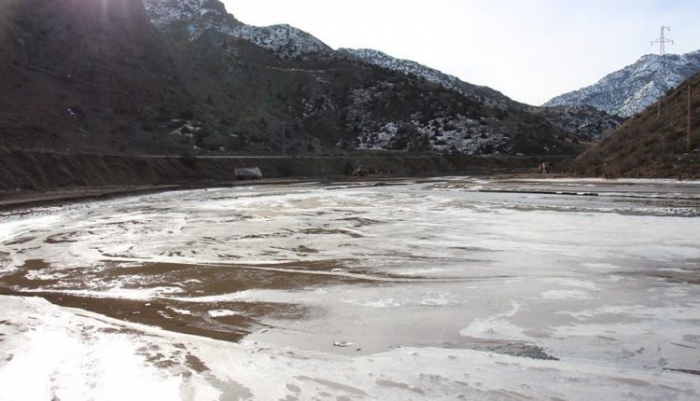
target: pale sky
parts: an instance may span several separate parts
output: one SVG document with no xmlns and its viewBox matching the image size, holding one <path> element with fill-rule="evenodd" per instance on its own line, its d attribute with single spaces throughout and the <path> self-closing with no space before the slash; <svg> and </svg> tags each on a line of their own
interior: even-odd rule
<svg viewBox="0 0 700 401">
<path fill-rule="evenodd" d="M 667 44 L 667 52 L 678 54 L 700 50 L 700 0 L 360 0 L 344 1 L 322 0 L 223 0 L 229 12 L 244 23 L 261 26 L 286 23 L 311 33 L 332 47 L 373 48 L 395 57 L 413 60 L 456 76 L 467 82 L 491 87 L 518 101 L 538 105 L 555 96 L 593 84 L 606 75 L 636 61 L 645 54 L 658 52 L 658 46 L 652 47 L 651 42 L 659 37 L 661 24 L 671 26 L 667 37 L 675 40 L 675 45 Z"/>
</svg>

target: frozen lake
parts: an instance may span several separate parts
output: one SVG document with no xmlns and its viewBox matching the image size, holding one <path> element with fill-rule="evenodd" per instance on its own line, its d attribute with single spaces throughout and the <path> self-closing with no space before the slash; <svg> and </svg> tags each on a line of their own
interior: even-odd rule
<svg viewBox="0 0 700 401">
<path fill-rule="evenodd" d="M 172 192 L 0 215 L 0 316 L 0 400 L 162 399 L 205 400 L 409 399 L 580 400 L 601 399 L 698 400 L 700 390 L 700 182 L 651 180 L 496 180 L 456 177 L 416 181 L 354 182 L 270 185 Z"/>
</svg>

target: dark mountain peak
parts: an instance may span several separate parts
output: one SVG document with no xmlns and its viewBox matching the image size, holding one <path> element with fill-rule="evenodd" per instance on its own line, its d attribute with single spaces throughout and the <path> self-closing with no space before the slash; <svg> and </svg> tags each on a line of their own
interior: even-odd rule
<svg viewBox="0 0 700 401">
<path fill-rule="evenodd" d="M 172 23 L 181 21 L 190 22 L 197 20 L 208 20 L 212 22 L 235 24 L 241 24 L 236 20 L 234 16 L 228 13 L 225 6 L 221 1 L 215 0 L 143 0 L 149 16 L 154 25 L 160 28 Z"/>
<path fill-rule="evenodd" d="M 217 0 L 144 0 L 147 12 L 153 24 L 161 30 L 168 30 L 171 26 L 179 27 L 186 23 L 191 40 L 195 38 L 208 29 L 213 29 L 228 35 L 249 41 L 278 55 L 285 58 L 303 57 L 307 55 L 330 52 L 332 49 L 309 33 L 285 24 L 265 27 L 257 27 L 244 24 L 228 13 L 223 3 Z"/>
</svg>

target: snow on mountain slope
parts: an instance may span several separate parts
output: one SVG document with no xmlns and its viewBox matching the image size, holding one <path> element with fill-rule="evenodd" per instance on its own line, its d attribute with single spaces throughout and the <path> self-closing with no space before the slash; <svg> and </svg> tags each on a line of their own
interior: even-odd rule
<svg viewBox="0 0 700 401">
<path fill-rule="evenodd" d="M 260 46 L 278 53 L 292 57 L 308 54 L 322 53 L 331 50 L 328 46 L 313 36 L 303 31 L 289 25 L 284 24 L 265 27 L 258 27 L 246 25 L 239 25 L 229 32 L 223 31 L 237 37 L 250 41 Z"/>
<path fill-rule="evenodd" d="M 150 19 L 157 28 L 166 29 L 171 24 L 184 22 L 189 24 L 191 39 L 197 38 L 205 29 L 214 29 L 223 33 L 246 40 L 286 57 L 296 57 L 301 55 L 331 52 L 332 49 L 310 34 L 288 25 L 276 25 L 265 27 L 259 27 L 243 24 L 226 11 L 224 4 L 217 0 L 143 0 Z M 498 92 L 487 87 L 477 86 L 464 82 L 457 78 L 413 61 L 397 59 L 379 51 L 368 49 L 339 49 L 337 53 L 342 56 L 358 60 L 410 75 L 411 74 L 441 85 L 445 88 L 459 92 L 470 98 L 483 102 L 488 106 L 504 109 L 514 106 L 515 102 Z"/>
<path fill-rule="evenodd" d="M 570 133 L 581 140 L 590 141 L 597 141 L 602 139 L 606 133 L 610 132 L 620 127 L 627 119 L 616 115 L 612 115 L 588 105 L 574 105 L 572 106 L 557 106 L 536 108 L 534 112 L 544 118 L 552 124 Z"/>
<path fill-rule="evenodd" d="M 359 60 L 408 75 L 414 75 L 452 90 L 492 107 L 503 110 L 511 108 L 519 109 L 523 107 L 500 93 L 487 87 L 473 85 L 462 81 L 456 77 L 431 68 L 410 60 L 398 59 L 376 50 L 368 49 L 339 49 L 338 53 L 346 57 Z M 550 123 L 583 140 L 600 140 L 605 132 L 617 128 L 624 122 L 624 118 L 612 115 L 588 106 L 569 106 L 552 108 L 547 107 L 534 109 L 534 113 L 543 117 Z M 478 152 L 480 148 L 502 148 L 503 142 L 499 137 L 502 133 L 498 132 L 491 132 L 488 141 L 480 137 L 470 137 L 466 134 L 470 129 L 470 119 L 459 119 L 454 123 L 461 128 L 461 135 L 447 135 L 434 141 L 435 149 L 444 150 L 446 142 L 447 148 L 467 152 Z M 370 140 L 361 140 L 363 147 L 373 148 L 377 147 L 377 142 L 385 145 L 381 138 L 386 138 L 395 126 L 391 125 L 376 135 L 370 136 Z M 421 128 L 417 127 L 420 133 Z"/>
<path fill-rule="evenodd" d="M 489 88 L 470 84 L 462 81 L 458 78 L 410 60 L 398 59 L 376 50 L 370 49 L 355 49 L 344 48 L 337 50 L 341 55 L 379 66 L 408 75 L 415 75 L 424 79 L 430 82 L 436 83 L 448 89 L 456 91 L 473 98 L 480 98 L 487 105 L 491 107 L 505 108 L 514 102 L 499 92 Z"/>
<path fill-rule="evenodd" d="M 429 151 L 452 154 L 487 155 L 514 155 L 518 154 L 557 155 L 576 153 L 578 146 L 569 139 L 562 136 L 560 131 L 540 117 L 525 111 L 516 110 L 506 111 L 495 108 L 483 107 L 482 103 L 468 99 L 454 91 L 430 89 L 426 92 L 410 89 L 411 85 L 404 82 L 380 81 L 353 89 L 350 96 L 350 103 L 344 109 L 346 128 L 351 137 L 345 136 L 337 145 L 344 149 L 389 150 L 396 151 Z"/>
<path fill-rule="evenodd" d="M 223 3 L 217 0 L 143 0 L 150 19 L 155 26 L 160 29 L 166 29 L 168 25 L 180 22 L 188 23 L 191 39 L 198 37 L 204 30 L 213 29 L 223 33 L 249 41 L 285 57 L 295 57 L 307 54 L 323 53 L 332 49 L 313 36 L 303 31 L 288 25 L 276 25 L 265 27 L 259 27 L 243 24 L 228 13 Z"/>
<path fill-rule="evenodd" d="M 682 55 L 646 55 L 635 63 L 605 77 L 595 84 L 591 86 L 556 97 L 547 102 L 544 106 L 559 106 L 588 105 L 611 114 L 628 117 L 638 113 L 654 103 L 661 97 L 700 70 L 700 50 Z"/>
<path fill-rule="evenodd" d="M 233 16 L 227 14 L 225 7 L 222 2 L 207 0 L 144 0 L 144 5 L 151 21 L 156 27 L 161 28 L 171 23 L 182 20 L 192 20 L 202 17 L 207 16 L 212 19 L 227 19 L 227 17 L 236 22 Z"/>
<path fill-rule="evenodd" d="M 216 101 L 216 86 L 226 81 L 244 93 L 233 103 L 240 108 L 241 104 L 260 102 L 275 108 L 298 128 L 292 133 L 295 149 L 317 149 L 305 135 L 323 138 L 323 145 L 348 149 L 367 149 L 485 155 L 535 154 L 540 155 L 576 154 L 580 147 L 560 129 L 527 111 L 526 107 L 489 88 L 469 84 L 454 77 L 412 61 L 396 59 L 375 50 L 346 50 L 334 51 L 312 36 L 287 25 L 260 28 L 243 24 L 228 13 L 222 3 L 216 0 L 143 0 L 154 25 L 168 36 L 180 41 L 190 36 L 196 56 L 189 61 L 197 63 L 209 54 L 198 51 L 205 48 L 222 49 L 218 44 L 229 35 L 243 39 L 276 54 L 281 60 L 257 49 L 240 57 L 241 61 L 271 67 L 254 73 L 222 74 L 203 99 L 213 98 L 205 108 L 230 101 L 226 99 Z M 268 132 L 268 127 L 247 125 L 241 131 L 259 130 L 271 143 L 271 148 L 290 146 L 289 142 L 279 146 L 277 133 Z M 270 82 L 270 88 L 260 90 L 258 82 Z M 276 93 L 274 105 L 265 99 Z M 269 114 L 256 119 L 267 122 Z M 300 56 L 304 59 L 303 66 L 295 59 Z M 220 124 L 222 131 L 229 130 L 228 125 Z M 223 106 L 219 113 L 230 113 Z"/>
</svg>

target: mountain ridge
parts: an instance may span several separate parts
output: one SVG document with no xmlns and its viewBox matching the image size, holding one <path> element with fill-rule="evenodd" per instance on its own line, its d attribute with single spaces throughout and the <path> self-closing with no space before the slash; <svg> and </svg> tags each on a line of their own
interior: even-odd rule
<svg viewBox="0 0 700 401">
<path fill-rule="evenodd" d="M 448 89 L 454 90 L 463 94 L 466 96 L 479 97 L 490 106 L 503 108 L 517 104 L 517 103 L 499 92 L 489 87 L 476 85 L 468 83 L 455 76 L 447 74 L 443 72 L 411 60 L 403 59 L 398 59 L 378 50 L 370 49 L 361 49 L 341 48 L 336 51 L 345 56 L 356 59 L 396 71 L 400 72 L 407 75 L 412 74 L 425 79 L 430 82 L 439 84 Z"/>
<path fill-rule="evenodd" d="M 222 33 L 243 39 L 269 50 L 283 58 L 306 58 L 314 56 L 343 57 L 388 69 L 409 76 L 414 76 L 439 85 L 447 89 L 460 93 L 471 100 L 483 103 L 487 106 L 505 111 L 509 109 L 531 110 L 530 106 L 514 101 L 491 87 L 475 85 L 464 81 L 459 78 L 411 60 L 396 58 L 378 50 L 342 48 L 334 50 L 312 35 L 287 25 L 276 25 L 265 27 L 257 27 L 244 24 L 228 13 L 224 5 L 216 0 L 145 0 L 147 10 L 155 26 L 164 29 L 169 24 L 183 21 L 189 25 L 190 40 L 193 40 L 206 29 L 214 29 Z M 546 120 L 570 134 L 584 141 L 599 140 L 607 130 L 618 127 L 621 122 L 614 117 L 574 107 L 564 113 L 561 108 L 550 110 L 535 110 L 535 114 L 545 116 Z M 366 142 L 360 137 L 360 142 Z"/>
<path fill-rule="evenodd" d="M 255 27 L 243 24 L 231 15 L 225 16 L 225 7 L 211 6 L 217 0 L 145 0 L 149 14 L 155 21 L 154 25 L 167 30 L 169 25 L 178 26 L 184 21 L 190 25 L 212 28 L 218 32 L 245 40 L 270 51 L 282 59 L 326 63 L 350 61 L 399 73 L 411 79 L 417 78 L 464 96 L 467 100 L 458 102 L 468 109 L 452 115 L 440 109 L 442 101 L 436 101 L 437 106 L 421 106 L 410 115 L 399 116 L 392 110 L 397 91 L 413 91 L 411 85 L 397 85 L 400 81 L 391 77 L 388 82 L 377 82 L 362 88 L 353 88 L 345 102 L 343 116 L 345 128 L 354 134 L 338 139 L 337 146 L 345 149 L 386 150 L 429 150 L 441 152 L 465 152 L 473 155 L 487 152 L 506 153 L 511 152 L 520 153 L 511 144 L 513 136 L 530 135 L 534 128 L 521 123 L 513 130 L 499 121 L 515 110 L 523 115 L 524 106 L 489 88 L 470 84 L 436 70 L 408 60 L 399 60 L 378 51 L 370 50 L 331 49 L 318 39 L 305 32 L 293 35 L 280 34 L 279 29 L 297 30 L 287 25 L 277 25 L 270 27 Z M 324 110 L 314 111 L 312 105 L 318 101 L 305 101 L 304 109 L 299 119 L 303 121 L 339 108 L 339 105 L 330 105 L 325 97 Z M 394 115 L 391 120 L 383 117 L 376 121 L 378 111 L 373 103 L 388 95 L 392 105 L 382 106 L 387 110 L 382 112 Z M 560 146 L 553 143 L 541 149 L 541 153 L 549 153 Z M 204 30 L 190 28 L 192 40 Z M 475 111 L 475 105 L 495 110 L 493 112 Z M 165 23 L 158 22 L 162 15 L 170 16 Z M 241 32 L 254 32 L 256 35 L 245 35 Z M 514 135 L 518 129 L 528 131 Z M 167 6 L 165 11 L 158 9 L 163 5 Z M 539 118 L 527 116 L 527 119 L 537 120 Z M 193 8 L 188 11 L 185 6 Z"/>
<path fill-rule="evenodd" d="M 274 52 L 283 57 L 302 57 L 309 54 L 315 54 L 333 51 L 330 47 L 314 36 L 304 31 L 286 24 L 259 27 L 245 24 L 239 21 L 231 14 L 227 10 L 224 4 L 217 0 L 143 0 L 147 12 L 153 24 L 158 28 L 162 29 L 173 23 L 187 23 L 190 40 L 194 40 L 207 29 L 213 29 L 228 35 L 246 40 Z"/>
<path fill-rule="evenodd" d="M 664 56 L 650 54 L 643 56 L 636 62 L 607 75 L 596 83 L 578 90 L 557 96 L 544 104 L 545 107 L 556 106 L 574 106 L 587 105 L 614 115 L 625 117 L 630 117 L 642 111 L 661 97 L 700 70 L 700 50 L 680 55 L 668 54 Z"/>
<path fill-rule="evenodd" d="M 453 76 L 414 61 L 396 58 L 378 50 L 341 48 L 334 50 L 312 35 L 287 25 L 276 25 L 268 27 L 257 27 L 244 24 L 227 12 L 224 5 L 214 0 L 145 0 L 149 14 L 157 27 L 167 28 L 168 23 L 183 21 L 189 24 L 190 40 L 193 40 L 207 28 L 248 41 L 271 51 L 282 58 L 341 57 L 388 69 L 412 77 L 417 77 L 459 93 L 471 100 L 502 111 L 517 109 L 521 111 L 531 110 L 530 106 L 517 102 L 490 87 L 471 84 Z M 606 130 L 617 127 L 616 119 L 609 116 L 590 112 L 582 113 L 580 109 L 573 109 L 565 115 L 556 110 L 541 112 L 536 109 L 535 115 L 544 115 L 548 122 L 584 141 L 599 139 Z M 365 146 L 365 140 L 361 137 L 357 139 Z M 387 131 L 383 130 L 381 135 L 386 136 Z"/>
<path fill-rule="evenodd" d="M 12 8 L 0 21 L 0 32 L 8 33 L 0 45 L 9 49 L 0 55 L 0 90 L 9 95 L 0 98 L 0 127 L 4 146 L 24 149 L 133 154 L 256 154 L 309 155 L 361 151 L 428 152 L 439 154 L 500 155 L 574 155 L 582 149 L 565 132 L 541 118 L 505 101 L 502 108 L 413 74 L 399 72 L 331 51 L 311 36 L 284 36 L 294 28 L 251 28 L 236 20 L 218 0 L 127 0 L 96 2 L 92 0 L 0 0 L 0 5 Z M 242 29 L 259 33 L 255 38 L 240 34 Z"/>
</svg>

